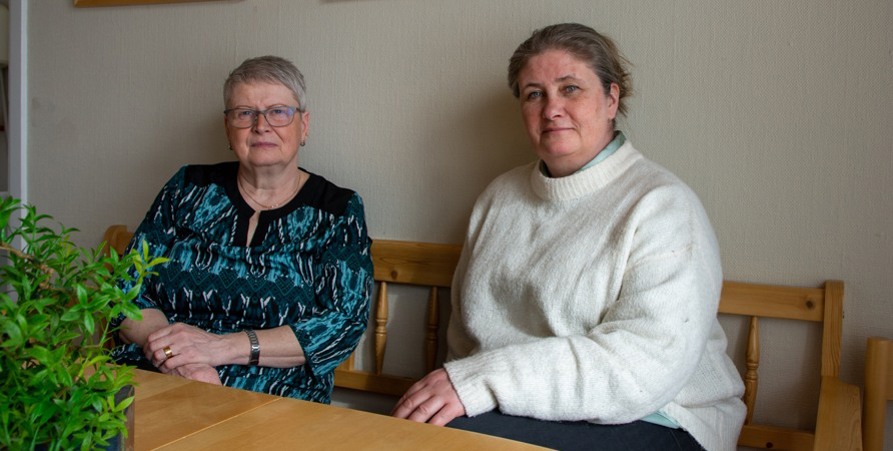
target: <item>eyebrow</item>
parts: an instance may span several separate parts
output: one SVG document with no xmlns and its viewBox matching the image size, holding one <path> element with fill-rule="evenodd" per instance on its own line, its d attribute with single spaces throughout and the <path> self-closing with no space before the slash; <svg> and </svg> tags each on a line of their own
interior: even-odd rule
<svg viewBox="0 0 893 451">
<path fill-rule="evenodd" d="M 291 105 L 284 103 L 278 103 L 270 105 L 263 109 L 258 109 L 253 106 L 243 105 L 237 105 L 229 109 L 248 109 L 258 111 L 260 111 L 272 108 L 281 107 L 291 107 Z"/>
<path fill-rule="evenodd" d="M 577 81 L 582 79 L 570 74 L 556 78 L 554 81 L 558 83 L 565 82 L 569 80 Z M 521 87 L 521 91 L 530 87 L 542 87 L 544 84 L 537 82 L 532 82 L 528 83 Z"/>
</svg>

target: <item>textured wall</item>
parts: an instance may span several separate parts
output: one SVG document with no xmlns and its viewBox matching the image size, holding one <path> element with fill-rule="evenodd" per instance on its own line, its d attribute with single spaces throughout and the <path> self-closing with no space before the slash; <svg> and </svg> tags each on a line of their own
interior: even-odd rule
<svg viewBox="0 0 893 451">
<path fill-rule="evenodd" d="M 301 165 L 364 196 L 373 237 L 459 243 L 474 198 L 495 175 L 531 159 L 515 103 L 504 83 L 509 54 L 533 29 L 558 21 L 580 21 L 613 36 L 634 65 L 635 90 L 629 119 L 620 124 L 640 150 L 684 178 L 702 198 L 719 236 L 727 279 L 810 285 L 827 278 L 842 278 L 847 284 L 843 377 L 859 383 L 866 335 L 893 335 L 893 156 L 893 4 L 888 0 L 794 0 L 782 2 L 615 1 L 459 0 L 224 1 L 170 5 L 74 9 L 70 0 L 30 2 L 30 149 L 30 200 L 69 225 L 81 228 L 84 243 L 96 244 L 105 225 L 118 222 L 136 226 L 160 186 L 182 164 L 230 159 L 223 133 L 221 85 L 229 70 L 248 57 L 275 53 L 295 60 L 310 84 L 311 138 L 301 155 Z M 812 361 L 787 358 L 804 352 L 795 339 L 815 337 L 815 331 L 783 327 L 766 335 L 777 342 L 767 348 L 766 380 L 777 380 L 759 407 L 783 422 L 808 425 L 815 402 L 798 380 L 818 367 Z"/>
</svg>

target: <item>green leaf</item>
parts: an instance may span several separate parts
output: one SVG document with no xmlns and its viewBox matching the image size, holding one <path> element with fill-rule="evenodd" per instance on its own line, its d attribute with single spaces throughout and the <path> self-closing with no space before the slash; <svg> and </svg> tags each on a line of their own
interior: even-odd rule
<svg viewBox="0 0 893 451">
<path fill-rule="evenodd" d="M 64 312 L 65 313 L 61 316 L 61 320 L 67 322 L 79 320 L 81 316 L 80 310 L 81 310 L 80 306 L 76 305 L 70 309 Z"/>
<path fill-rule="evenodd" d="M 52 354 L 44 347 L 40 346 L 33 346 L 35 347 L 26 348 L 24 351 L 23 357 L 27 359 L 32 359 L 36 360 L 40 362 L 50 362 L 50 358 Z"/>
<path fill-rule="evenodd" d="M 55 373 L 59 380 L 59 384 L 63 386 L 70 386 L 74 384 L 74 380 L 71 374 L 65 369 L 61 369 Z"/>
<path fill-rule="evenodd" d="M 92 315 L 85 315 L 83 319 L 84 323 L 84 330 L 88 335 L 92 335 L 95 330 L 95 321 Z"/>
<path fill-rule="evenodd" d="M 114 407 L 114 411 L 117 412 L 123 412 L 134 402 L 135 398 L 134 396 L 130 396 L 130 397 L 125 398 L 119 403 Z"/>
<path fill-rule="evenodd" d="M 24 342 L 22 332 L 20 327 L 12 321 L 7 321 L 4 317 L 3 326 L 4 340 L 0 344 L 0 348 L 19 348 Z"/>
</svg>

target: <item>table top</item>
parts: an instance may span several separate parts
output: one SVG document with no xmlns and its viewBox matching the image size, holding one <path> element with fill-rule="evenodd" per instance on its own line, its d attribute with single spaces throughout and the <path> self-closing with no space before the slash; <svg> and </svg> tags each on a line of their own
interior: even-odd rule
<svg viewBox="0 0 893 451">
<path fill-rule="evenodd" d="M 134 450 L 257 449 L 385 449 L 392 450 L 413 449 L 469 450 L 474 449 L 503 450 L 524 450 L 543 449 L 531 445 L 470 432 L 418 423 L 377 414 L 208 384 L 136 369 Z"/>
</svg>

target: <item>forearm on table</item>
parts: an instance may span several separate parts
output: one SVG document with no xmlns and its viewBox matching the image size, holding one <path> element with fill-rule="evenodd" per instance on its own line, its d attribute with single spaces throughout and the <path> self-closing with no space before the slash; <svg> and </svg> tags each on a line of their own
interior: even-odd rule
<svg viewBox="0 0 893 451">
<path fill-rule="evenodd" d="M 282 326 L 270 329 L 255 329 L 260 351 L 258 366 L 285 368 L 297 366 L 304 364 L 306 360 L 303 350 L 290 326 Z M 219 364 L 234 364 L 245 365 L 249 364 L 251 347 L 248 335 L 244 331 L 221 336 L 223 348 L 219 351 L 223 361 Z"/>
<path fill-rule="evenodd" d="M 125 319 L 122 323 L 119 332 L 119 336 L 125 344 L 134 343 L 141 347 L 144 347 L 150 334 L 160 329 L 169 325 L 167 318 L 161 310 L 151 308 L 141 310 L 142 320 Z"/>
</svg>

